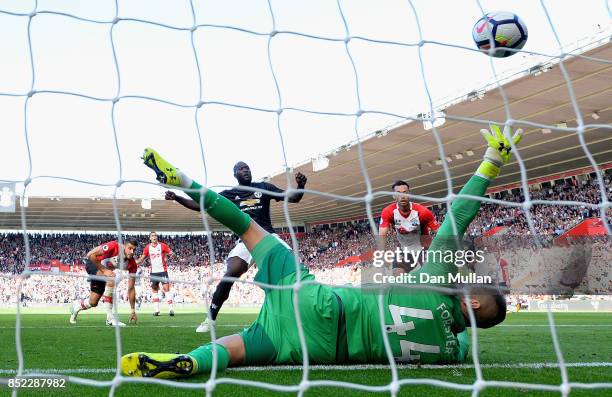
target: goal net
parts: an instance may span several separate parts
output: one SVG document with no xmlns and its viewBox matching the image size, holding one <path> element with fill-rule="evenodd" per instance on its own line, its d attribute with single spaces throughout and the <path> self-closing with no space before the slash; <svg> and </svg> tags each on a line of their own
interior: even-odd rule
<svg viewBox="0 0 612 397">
<path fill-rule="evenodd" d="M 310 156 L 316 171 L 325 169 L 337 151 L 356 149 L 364 194 L 357 197 L 321 190 L 307 190 L 305 194 L 362 207 L 373 234 L 377 234 L 376 218 L 381 196 L 389 199 L 393 193 L 372 179 L 364 143 L 410 123 L 424 124 L 424 132 L 436 145 L 428 155 L 431 161 L 415 160 L 414 168 L 441 167 L 445 181 L 438 195 L 410 197 L 449 208 L 461 185 L 452 168 L 456 153 L 446 151 L 453 138 L 444 134 L 445 123 L 461 123 L 476 132 L 493 124 L 525 128 L 527 138 L 532 134 L 575 134 L 582 152 L 581 165 L 592 168 L 600 196 L 597 204 L 580 201 L 533 199 L 529 186 L 529 168 L 519 149 L 514 148 L 521 201 L 508 201 L 501 197 L 469 197 L 486 203 L 520 208 L 527 220 L 527 230 L 537 244 L 539 232 L 530 210 L 535 205 L 592 208 L 610 234 L 610 210 L 601 164 L 606 152 L 592 153 L 587 137 L 591 130 L 610 132 L 610 124 L 596 122 L 602 109 L 581 109 L 582 93 L 577 93 L 567 63 L 578 59 L 608 69 L 612 61 L 587 52 L 610 44 L 608 2 L 588 6 L 608 13 L 598 26 L 590 26 L 576 16 L 586 39 L 567 41 L 556 17 L 563 20 L 579 8 L 577 3 L 552 7 L 545 0 L 519 6 L 539 15 L 539 26 L 529 25 L 530 39 L 546 50 L 532 50 L 529 44 L 505 63 L 481 53 L 474 46 L 452 36 L 470 34 L 471 23 L 490 10 L 480 1 L 464 1 L 448 10 L 447 15 L 467 9 L 471 22 L 464 26 L 419 1 L 391 2 L 384 5 L 344 1 L 299 2 L 291 5 L 268 2 L 174 2 L 116 1 L 89 3 L 45 1 L 0 3 L 0 28 L 9 41 L 7 58 L 24 67 L 0 66 L 6 78 L 0 87 L 0 110 L 19 115 L 20 120 L 2 133 L 5 150 L 23 149 L 26 174 L 0 181 L 17 184 L 19 197 L 24 201 L 38 182 L 61 183 L 73 196 L 91 189 L 118 198 L 132 186 L 141 186 L 146 194 L 160 194 L 148 174 L 130 168 L 136 153 L 142 151 L 142 136 L 132 131 L 154 131 L 160 147 L 180 147 L 169 158 L 193 157 L 202 160 L 189 171 L 209 187 L 219 187 L 229 175 L 213 176 L 213 170 L 255 149 L 259 157 L 274 156 L 286 176 L 283 213 L 296 256 L 300 248 L 287 198 L 292 194 L 293 167 Z M 548 322 L 562 382 L 558 385 L 490 380 L 483 377 L 476 326 L 471 326 L 471 363 L 476 379 L 470 384 L 427 378 L 405 378 L 398 371 L 407 365 L 397 364 L 382 324 L 391 382 L 383 386 L 312 379 L 299 311 L 296 315 L 304 359 L 300 383 L 289 385 L 242 380 L 217 372 L 216 358 L 208 381 L 198 383 L 123 377 L 118 366 L 124 353 L 120 328 L 115 329 L 117 369 L 112 381 L 100 381 L 72 373 L 69 382 L 96 387 L 110 387 L 111 396 L 125 382 L 154 383 L 201 390 L 210 396 L 220 384 L 244 385 L 276 391 L 303 393 L 324 386 L 397 394 L 403 385 L 426 385 L 478 394 L 488 388 L 552 391 L 566 396 L 574 389 L 612 389 L 612 383 L 584 383 L 571 381 L 549 306 Z M 573 119 L 545 122 L 520 107 L 521 97 L 511 85 L 520 78 L 534 78 L 553 69 L 560 71 Z M 15 283 L 19 297 L 24 280 L 31 275 L 27 206 L 20 206 L 26 265 L 21 274 L 0 274 Z M 488 95 L 500 97 L 504 105 L 491 113 L 485 108 L 468 116 L 447 109 L 467 101 L 486 102 Z M 18 364 L 14 375 L 37 375 L 26 367 L 22 340 L 21 307 L 17 298 L 15 336 Z M 484 145 L 473 136 L 465 137 L 468 151 L 484 152 Z M 113 215 L 120 242 L 125 220 L 115 204 Z M 62 101 L 62 122 L 51 122 L 54 101 Z M 84 275 L 61 273 L 36 273 L 41 277 L 88 277 Z M 88 141 L 87 150 L 70 151 L 71 142 Z M 210 262 L 215 264 L 215 248 L 212 236 L 209 241 Z M 58 151 L 57 155 L 40 162 L 41 152 Z M 202 230 L 211 231 L 210 220 L 202 214 Z M 208 11 L 216 6 L 226 12 L 224 18 Z M 296 301 L 303 283 L 298 282 L 292 287 Z M 65 124 L 78 133 L 61 134 Z M 233 122 L 248 114 L 248 125 Z M 220 277 L 207 279 L 209 289 Z M 213 138 L 228 131 L 227 140 Z M 117 286 L 127 276 L 117 274 Z M 550 37 L 546 43 L 537 34 Z M 299 128 L 300 122 L 313 130 Z M 83 166 L 94 161 L 98 167 Z M 211 339 L 218 339 L 213 327 Z"/>
</svg>

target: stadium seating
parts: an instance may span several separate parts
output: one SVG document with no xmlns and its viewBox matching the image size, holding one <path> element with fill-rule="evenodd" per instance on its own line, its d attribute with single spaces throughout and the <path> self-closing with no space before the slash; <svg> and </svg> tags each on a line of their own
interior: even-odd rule
<svg viewBox="0 0 612 397">
<path fill-rule="evenodd" d="M 341 260 L 373 249 L 376 245 L 367 222 L 362 221 L 335 228 L 320 225 L 299 238 L 300 257 L 321 282 L 332 284 L 354 283 L 359 280 L 357 267 L 335 267 Z M 235 243 L 236 238 L 228 233 L 213 233 L 215 252 L 215 263 L 211 266 L 207 239 L 205 235 L 160 235 L 160 240 L 171 246 L 176 255 L 170 268 L 171 277 L 183 280 L 202 282 L 200 286 L 177 285 L 178 298 L 186 302 L 200 302 L 208 292 L 203 289 L 203 281 L 209 276 L 222 277 L 224 269 L 222 262 Z M 116 238 L 115 234 L 30 234 L 30 264 L 48 264 L 55 260 L 76 269 L 83 264 L 85 254 L 93 247 Z M 65 303 L 87 294 L 88 286 L 83 278 L 65 276 L 50 278 L 34 276 L 27 280 L 20 299 L 25 302 L 54 303 Z M 587 218 L 599 216 L 598 211 L 591 208 L 583 208 L 536 205 L 531 208 L 537 234 L 551 240 Z M 469 230 L 471 236 L 476 237 L 495 227 L 503 226 L 507 228 L 506 233 L 515 236 L 530 236 L 525 216 L 521 208 L 484 204 L 479 215 Z M 581 186 L 569 183 L 532 191 L 532 199 L 551 200 L 572 200 L 597 203 L 601 198 L 595 181 L 587 181 Z M 0 273 L 16 274 L 22 271 L 25 265 L 25 252 L 22 234 L 17 233 L 9 234 L 0 234 Z M 229 305 L 252 304 L 260 303 L 264 295 L 259 289 L 243 283 L 236 283 L 229 298 Z M 0 278 L 0 304 L 16 300 L 16 282 L 12 279 Z M 609 198 L 612 201 L 612 176 L 608 175 L 605 180 Z M 522 195 L 505 194 L 503 199 L 509 201 L 523 201 Z M 139 235 L 141 245 L 137 252 L 137 257 L 148 240 L 146 235 Z M 148 287 L 142 289 L 142 297 L 145 302 L 151 299 Z M 443 221 L 444 211 L 435 211 L 439 222 Z M 252 278 L 255 271 L 253 267 L 244 277 Z M 530 241 L 528 237 L 519 241 Z M 612 217 L 612 210 L 607 216 Z"/>
</svg>

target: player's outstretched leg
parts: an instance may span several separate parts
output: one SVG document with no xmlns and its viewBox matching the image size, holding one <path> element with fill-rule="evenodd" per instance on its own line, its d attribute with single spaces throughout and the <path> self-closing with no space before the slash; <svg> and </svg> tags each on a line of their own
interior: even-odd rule
<svg viewBox="0 0 612 397">
<path fill-rule="evenodd" d="M 101 295 L 97 294 L 98 293 L 91 292 L 89 297 L 86 299 L 78 299 L 74 301 L 71 305 L 70 310 L 70 318 L 69 320 L 70 324 L 77 324 L 77 317 L 80 311 L 89 309 L 97 306 L 98 302 L 100 299 Z"/>
<path fill-rule="evenodd" d="M 197 374 L 211 373 L 214 353 L 212 344 L 209 343 L 198 348 L 187 354 L 147 353 L 143 352 L 131 353 L 123 356 L 121 360 L 121 370 L 124 376 L 141 377 L 151 377 L 169 379 L 186 377 Z M 216 345 L 217 363 L 217 371 L 222 372 L 228 367 L 230 360 L 230 355 L 227 348 L 218 342 Z M 234 334 L 233 338 L 240 336 Z"/>
<path fill-rule="evenodd" d="M 251 218 L 230 201 L 212 190 L 204 189 L 204 210 L 212 217 L 227 227 L 238 236 L 242 236 L 247 230 L 251 222 Z M 162 158 L 155 150 L 147 147 L 142 158 L 145 165 L 152 169 L 156 174 L 156 178 L 159 182 L 187 189 L 196 190 L 191 192 L 186 192 L 193 200 L 199 203 L 201 197 L 200 192 L 203 187 Z"/>
<path fill-rule="evenodd" d="M 121 360 L 121 368 L 123 375 L 135 377 L 152 377 L 168 379 L 173 378 L 186 377 L 197 373 L 197 364 L 195 360 L 188 355 L 161 353 L 153 353 L 137 352 L 124 355 Z"/>
<path fill-rule="evenodd" d="M 106 285 L 106 281 L 98 279 L 88 279 L 90 286 L 90 296 L 86 299 L 79 299 L 73 302 L 70 309 L 70 317 L 69 322 L 76 325 L 77 317 L 80 311 L 89 309 L 97 306 L 105 291 Z M 101 276 L 103 274 L 97 270 L 96 266 L 87 259 L 86 266 L 86 270 L 89 275 L 94 275 Z"/>
</svg>

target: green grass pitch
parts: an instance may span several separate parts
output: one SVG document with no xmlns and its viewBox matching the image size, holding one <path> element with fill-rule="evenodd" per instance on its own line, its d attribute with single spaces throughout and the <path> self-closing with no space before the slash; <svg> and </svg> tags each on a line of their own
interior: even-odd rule
<svg viewBox="0 0 612 397">
<path fill-rule="evenodd" d="M 113 380 L 116 362 L 114 329 L 104 326 L 104 319 L 100 309 L 81 314 L 77 326 L 69 326 L 67 314 L 30 314 L 26 312 L 22 317 L 22 339 L 26 369 L 86 369 L 82 372 L 67 375 L 99 380 Z M 539 364 L 553 364 L 557 361 L 545 313 L 523 313 L 510 313 L 504 325 L 479 332 L 479 351 L 485 380 L 494 380 L 559 385 L 561 381 L 560 369 Z M 555 313 L 557 330 L 565 361 L 571 365 L 568 369 L 570 382 L 592 383 L 597 382 L 612 383 L 612 313 Z M 174 318 L 168 316 L 154 317 L 148 312 L 142 312 L 138 326 L 129 326 L 121 331 L 123 352 L 144 351 L 187 352 L 210 339 L 209 334 L 195 334 L 195 328 L 203 316 L 199 314 L 179 312 Z M 333 380 L 371 385 L 385 385 L 391 381 L 390 369 L 347 369 L 311 369 L 309 380 Z M 412 367 L 399 370 L 400 379 L 417 379 L 427 378 L 456 383 L 472 384 L 476 377 L 474 367 L 460 367 L 416 368 Z M 15 349 L 15 314 L 5 311 L 0 316 L 0 377 L 8 377 L 17 366 L 17 355 Z M 270 368 L 266 370 L 250 371 L 229 370 L 219 377 L 292 385 L 298 385 L 302 378 L 302 370 Z M 178 389 L 159 385 L 123 383 L 115 390 L 117 396 L 203 396 L 204 390 Z M 19 396 L 107 396 L 111 387 L 95 387 L 69 383 L 66 389 L 19 390 Z M 220 315 L 218 333 L 224 335 L 237 332 L 256 317 L 253 313 L 224 312 Z M 423 385 L 403 385 L 399 394 L 405 396 L 470 396 L 470 392 Z M 231 396 L 252 395 L 296 395 L 251 387 L 222 384 L 215 387 L 214 394 Z M 559 392 L 550 392 L 521 389 L 491 387 L 481 391 L 481 396 L 559 396 Z M 334 396 L 351 393 L 351 397 L 372 393 L 331 387 L 313 387 L 305 394 Z M 612 396 L 612 389 L 572 389 L 571 396 Z M 200 376 L 180 382 L 205 382 L 208 376 Z M 10 395 L 11 390 L 0 384 L 0 396 Z M 127 321 L 127 314 L 121 314 L 122 320 Z"/>
</svg>

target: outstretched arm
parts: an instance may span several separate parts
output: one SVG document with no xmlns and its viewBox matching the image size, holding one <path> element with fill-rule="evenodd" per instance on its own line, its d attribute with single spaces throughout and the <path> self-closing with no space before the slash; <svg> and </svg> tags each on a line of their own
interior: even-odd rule
<svg viewBox="0 0 612 397">
<path fill-rule="evenodd" d="M 482 135 L 486 139 L 488 146 L 482 162 L 475 173 L 458 194 L 483 197 L 492 180 L 498 176 L 503 165 L 509 162 L 511 155 L 511 147 L 509 142 L 496 125 L 491 125 L 491 131 L 481 130 Z M 456 246 L 457 239 L 461 240 L 469 225 L 476 216 L 482 202 L 475 199 L 459 198 L 454 200 L 451 209 L 456 227 L 456 235 L 453 227 L 451 217 L 448 213 L 428 251 L 442 251 L 449 250 L 454 251 L 461 248 Z M 445 263 L 438 261 L 433 261 L 424 266 L 427 272 L 438 271 L 445 272 L 449 270 L 456 271 L 458 269 L 451 263 Z M 518 144 L 522 136 L 522 130 L 518 129 L 511 139 Z M 509 130 L 505 131 L 509 136 Z M 454 269 L 449 269 L 449 265 Z"/>
<path fill-rule="evenodd" d="M 295 176 L 296 183 L 298 189 L 303 189 L 305 186 L 307 181 L 307 177 L 303 174 L 301 172 L 297 172 Z M 296 203 L 300 202 L 303 197 L 304 193 L 302 192 L 296 192 L 291 195 L 287 200 L 291 203 Z"/>
<path fill-rule="evenodd" d="M 161 183 L 190 190 L 185 193 L 197 204 L 203 199 L 204 205 L 204 210 L 210 216 L 228 228 L 242 239 L 249 250 L 252 250 L 268 233 L 251 219 L 250 216 L 244 213 L 231 201 L 210 189 L 205 188 L 168 162 L 152 148 L 146 148 L 142 157 L 145 165 L 153 170 L 156 174 L 156 179 Z M 205 197 L 201 197 L 202 193 Z"/>
<path fill-rule="evenodd" d="M 168 190 L 165 194 L 165 199 L 175 201 L 185 207 L 191 210 L 198 212 L 200 212 L 200 207 L 199 203 L 193 200 L 188 199 L 181 196 L 177 196 L 174 192 Z"/>
<path fill-rule="evenodd" d="M 136 298 L 135 285 L 135 278 L 131 277 L 128 281 L 128 289 L 127 293 L 129 302 L 131 309 L 131 313 L 130 322 L 132 322 L 137 323 L 138 319 L 137 318 L 135 307 Z"/>
<path fill-rule="evenodd" d="M 303 189 L 305 186 L 307 181 L 307 177 L 303 174 L 301 172 L 297 172 L 295 176 L 296 183 L 297 185 L 297 189 Z M 293 192 L 288 198 L 288 202 L 292 203 L 296 203 L 300 202 L 304 195 L 304 192 Z M 283 193 L 286 192 L 275 185 L 270 183 L 265 183 L 265 189 L 277 193 Z M 277 201 L 282 201 L 284 197 L 278 196 L 271 196 Z"/>
</svg>

